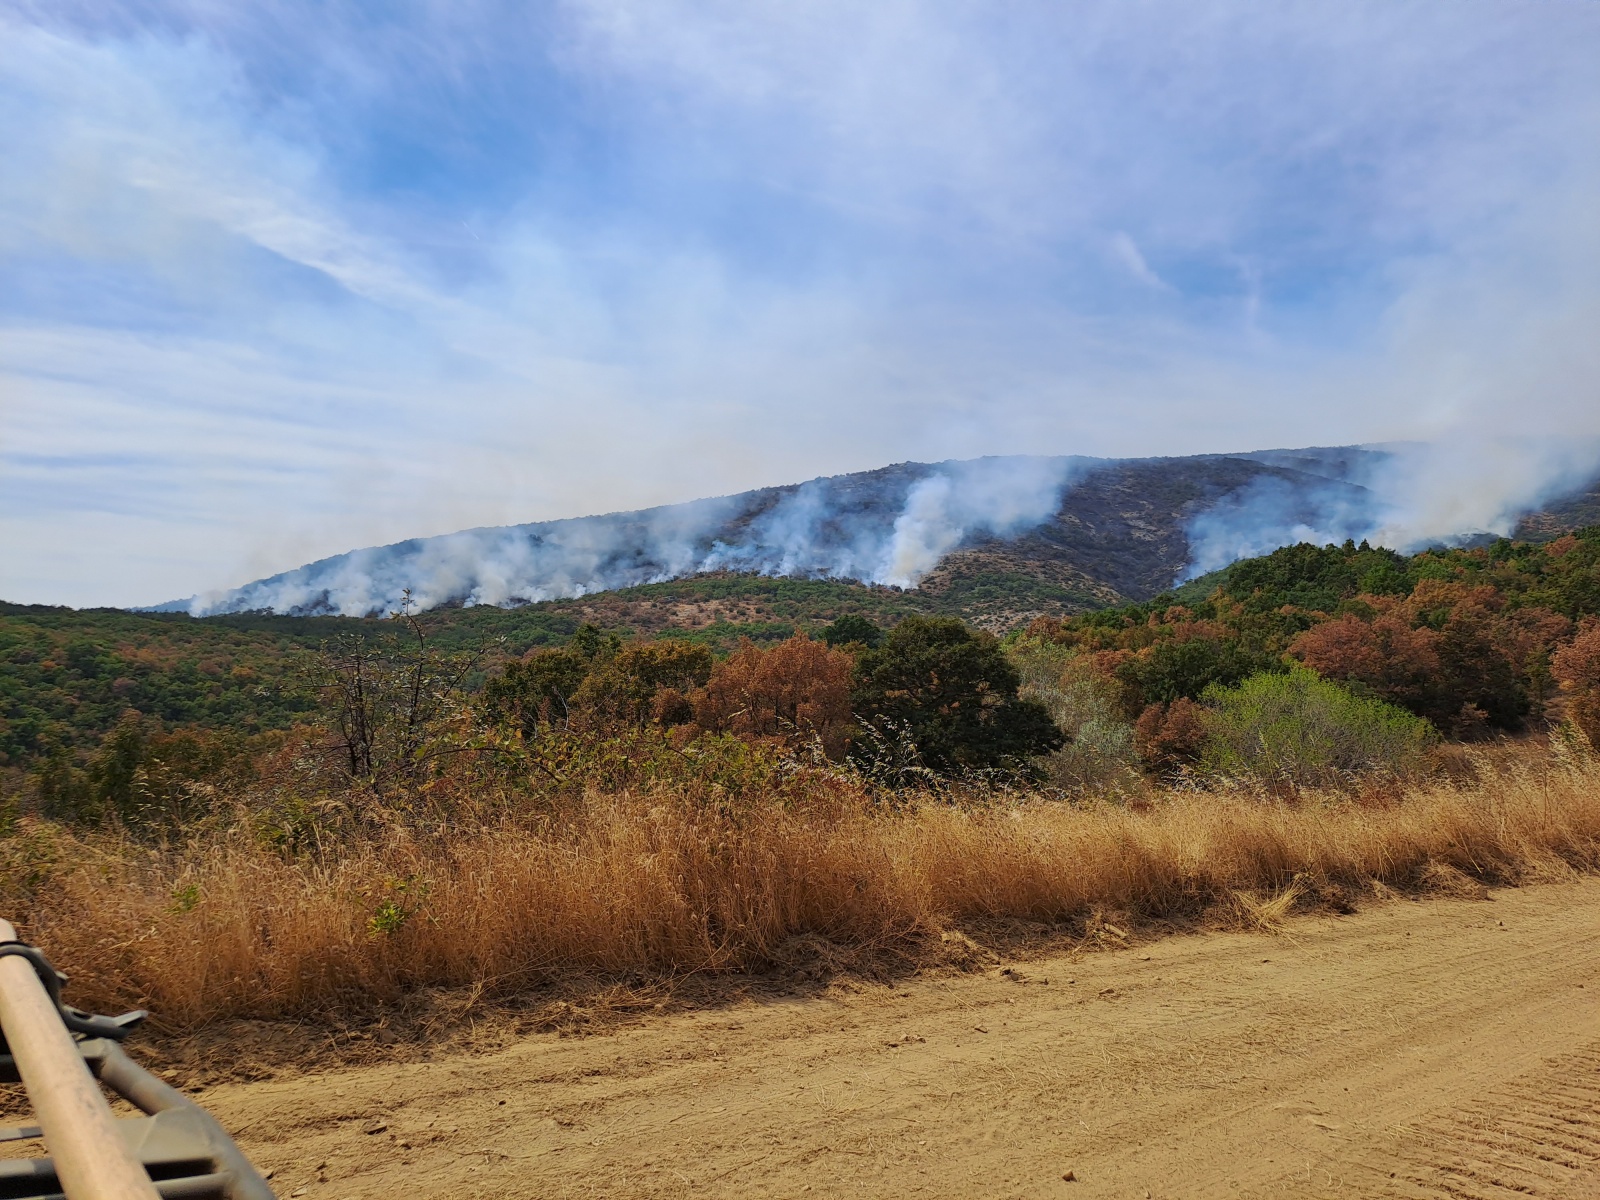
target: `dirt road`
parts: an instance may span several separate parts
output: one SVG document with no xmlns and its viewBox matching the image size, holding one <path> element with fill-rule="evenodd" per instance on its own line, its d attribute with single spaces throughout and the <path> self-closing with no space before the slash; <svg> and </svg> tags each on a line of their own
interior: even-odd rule
<svg viewBox="0 0 1600 1200">
<path fill-rule="evenodd" d="M 205 1098 L 286 1197 L 829 1196 L 1024 1197 L 1600 1197 L 1600 880 L 1495 892 L 1490 900 L 1393 901 L 1348 917 L 1292 921 L 1281 935 L 1186 935 L 1123 951 L 1099 952 L 847 995 L 658 1018 L 643 1027 L 579 1040 L 539 1035 L 493 1055 L 355 1069 L 311 1078 L 215 1087 Z"/>
</svg>

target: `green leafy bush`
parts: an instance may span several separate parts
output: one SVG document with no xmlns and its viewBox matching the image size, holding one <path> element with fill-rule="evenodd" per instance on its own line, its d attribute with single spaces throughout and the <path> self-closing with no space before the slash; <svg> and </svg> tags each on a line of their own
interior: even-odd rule
<svg viewBox="0 0 1600 1200">
<path fill-rule="evenodd" d="M 861 654 L 852 701 L 854 710 L 864 721 L 909 731 L 927 766 L 942 771 L 1013 765 L 1061 746 L 1063 737 L 1046 708 L 1036 701 L 1018 698 L 1021 678 L 996 639 L 953 618 L 910 617 L 896 625 L 878 648 Z"/>
<path fill-rule="evenodd" d="M 883 632 L 879 626 L 867 618 L 857 614 L 845 614 L 835 620 L 821 631 L 821 638 L 830 647 L 840 647 L 857 644 L 869 649 L 876 648 L 882 640 Z"/>
<path fill-rule="evenodd" d="M 1264 673 L 1252 676 L 1233 688 L 1214 687 L 1205 696 L 1207 735 L 1200 766 L 1204 772 L 1310 785 L 1337 783 L 1351 772 L 1376 770 L 1405 775 L 1420 768 L 1437 736 L 1429 722 L 1372 696 L 1362 695 L 1301 667 L 1286 674 Z"/>
</svg>

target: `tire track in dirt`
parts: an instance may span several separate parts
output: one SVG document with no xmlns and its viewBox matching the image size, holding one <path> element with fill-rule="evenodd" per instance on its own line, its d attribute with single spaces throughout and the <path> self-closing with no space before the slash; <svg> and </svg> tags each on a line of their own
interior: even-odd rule
<svg viewBox="0 0 1600 1200">
<path fill-rule="evenodd" d="M 502 1051 L 213 1088 L 206 1100 L 287 1195 L 420 1200 L 436 1196 L 1371 1197 L 1600 1196 L 1600 879 L 1496 892 L 1492 900 L 1393 901 L 1348 917 L 1297 920 L 1280 936 L 1223 934 L 1177 937 L 1125 950 L 1026 962 L 979 974 L 655 1018 L 641 1026 L 589 1038 L 531 1037 Z"/>
<path fill-rule="evenodd" d="M 1598 1040 L 1576 1053 L 1557 1057 L 1458 1112 L 1441 1114 L 1406 1131 L 1413 1169 L 1405 1173 L 1405 1182 L 1416 1189 L 1395 1194 L 1474 1200 L 1535 1196 L 1574 1197 L 1584 1190 L 1600 1196 L 1594 1182 L 1600 1179 L 1600 1044 Z"/>
</svg>

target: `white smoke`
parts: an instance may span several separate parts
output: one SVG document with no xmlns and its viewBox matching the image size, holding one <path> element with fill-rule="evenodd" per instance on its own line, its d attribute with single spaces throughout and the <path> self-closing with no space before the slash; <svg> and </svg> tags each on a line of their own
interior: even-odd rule
<svg viewBox="0 0 1600 1200">
<path fill-rule="evenodd" d="M 801 485 L 628 513 L 499 528 L 478 529 L 346 553 L 235 589 L 176 604 L 196 616 L 245 611 L 363 615 L 395 610 L 409 591 L 412 605 L 422 611 L 446 603 L 516 605 L 727 570 L 774 576 L 835 578 L 913 588 L 949 552 L 976 536 L 1015 536 L 1055 515 L 1070 481 L 1095 459 L 1010 457 L 891 468 L 865 475 L 817 479 Z"/>
<path fill-rule="evenodd" d="M 724 571 L 916 587 L 952 551 L 981 539 L 1018 537 L 1058 513 L 1067 487 L 1103 459 L 1016 456 L 897 467 L 649 510 L 509 527 L 485 528 L 353 551 L 234 589 L 170 605 L 198 616 L 245 611 L 358 616 L 395 610 L 408 590 L 418 611 L 452 603 L 509 606 Z M 1520 516 L 1591 481 L 1600 463 L 1600 444 L 1593 439 L 1454 438 L 1443 444 L 1244 454 L 1260 464 L 1262 473 L 1193 516 L 1187 526 L 1190 554 L 1185 580 L 1298 541 L 1322 544 L 1365 540 L 1404 551 L 1511 531 Z"/>
<path fill-rule="evenodd" d="M 1592 481 L 1600 467 L 1600 443 L 1591 437 L 1527 438 L 1462 434 L 1442 443 L 1401 447 L 1379 469 L 1369 484 L 1382 504 L 1381 522 L 1366 534 L 1373 543 L 1407 551 L 1479 535 L 1507 536 L 1523 515 Z"/>
<path fill-rule="evenodd" d="M 1331 480 L 1326 487 L 1308 489 L 1292 485 L 1277 476 L 1263 475 L 1198 515 L 1189 523 L 1190 562 L 1181 580 L 1193 579 L 1242 559 L 1261 555 L 1302 541 L 1319 545 L 1367 538 L 1378 525 L 1370 492 Z"/>
<path fill-rule="evenodd" d="M 1392 444 L 1347 464 L 1321 487 L 1294 486 L 1273 475 L 1261 476 L 1194 517 L 1189 523 L 1190 561 L 1181 579 L 1192 579 L 1242 559 L 1301 542 L 1321 545 L 1355 539 L 1409 554 L 1434 545 L 1460 544 L 1483 536 L 1510 536 L 1522 516 L 1594 482 L 1600 473 L 1600 439 L 1575 433 L 1564 438 L 1495 436 L 1484 433 L 1456 433 L 1437 443 Z"/>
<path fill-rule="evenodd" d="M 914 588 L 946 555 L 974 532 L 1005 538 L 1035 526 L 1058 509 L 1066 480 L 1056 460 L 1029 458 L 991 458 L 956 464 L 912 486 L 901 514 L 896 518 L 890 543 L 874 582 Z"/>
</svg>

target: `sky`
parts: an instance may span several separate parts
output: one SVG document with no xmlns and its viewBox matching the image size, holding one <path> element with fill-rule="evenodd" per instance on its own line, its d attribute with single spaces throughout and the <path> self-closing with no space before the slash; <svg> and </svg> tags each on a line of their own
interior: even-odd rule
<svg viewBox="0 0 1600 1200">
<path fill-rule="evenodd" d="M 1600 400 L 1600 0 L 1117 0 L 995 4 L 736 0 L 565 0 L 551 4 L 0 0 L 0 599 L 61 604 L 148 604 L 224 587 L 357 547 L 466 528 L 637 508 L 888 464 L 1015 453 L 1138 456 L 1414 439 L 1447 448 L 1417 488 L 1446 515 L 1492 491 L 1594 467 Z"/>
</svg>

